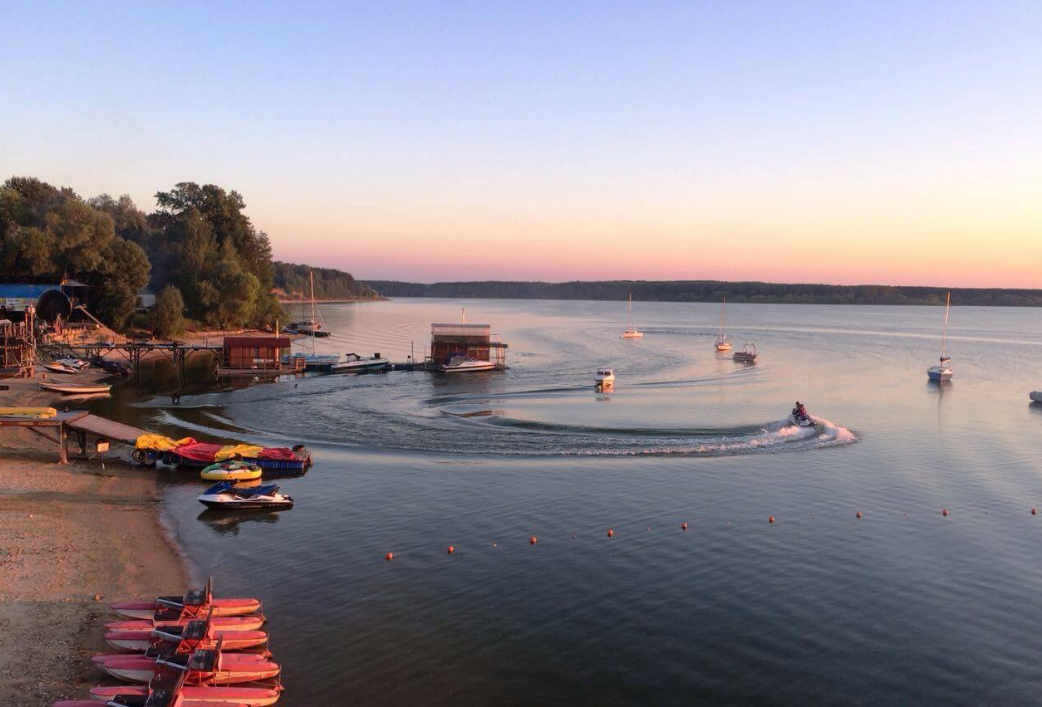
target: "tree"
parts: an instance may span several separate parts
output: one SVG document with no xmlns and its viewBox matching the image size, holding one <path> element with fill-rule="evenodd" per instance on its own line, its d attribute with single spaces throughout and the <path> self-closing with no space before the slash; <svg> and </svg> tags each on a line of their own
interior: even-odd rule
<svg viewBox="0 0 1042 707">
<path fill-rule="evenodd" d="M 162 338 L 170 338 L 179 334 L 184 330 L 184 323 L 183 313 L 185 306 L 180 290 L 173 286 L 167 286 L 157 295 L 153 315 L 153 328 L 156 335 Z"/>
</svg>

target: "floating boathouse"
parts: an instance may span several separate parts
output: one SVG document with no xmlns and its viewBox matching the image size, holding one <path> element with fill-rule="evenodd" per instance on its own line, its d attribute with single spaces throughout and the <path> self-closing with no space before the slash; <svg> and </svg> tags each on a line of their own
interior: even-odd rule
<svg viewBox="0 0 1042 707">
<path fill-rule="evenodd" d="M 491 324 L 459 324 L 433 323 L 431 327 L 431 338 L 429 362 L 433 367 L 447 366 L 454 358 L 461 357 L 494 363 L 496 371 L 506 369 L 506 350 L 509 346 L 499 339 L 499 335 L 491 333 Z"/>
<path fill-rule="evenodd" d="M 302 373 L 304 369 L 304 359 L 291 357 L 289 364 L 283 364 L 281 360 L 283 350 L 290 352 L 292 345 L 292 340 L 289 336 L 276 336 L 241 336 L 225 337 L 221 353 L 221 361 L 217 372 L 219 376 L 268 376 L 273 377 L 285 374 Z"/>
</svg>

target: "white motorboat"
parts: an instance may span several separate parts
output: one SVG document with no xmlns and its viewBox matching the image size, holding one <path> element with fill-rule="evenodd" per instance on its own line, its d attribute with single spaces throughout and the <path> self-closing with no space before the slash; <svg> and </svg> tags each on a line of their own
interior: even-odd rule
<svg viewBox="0 0 1042 707">
<path fill-rule="evenodd" d="M 935 382 L 941 382 L 950 380 L 953 376 L 953 370 L 950 356 L 946 356 L 946 335 L 949 317 L 951 296 L 950 298 L 950 291 L 947 296 L 944 325 L 942 336 L 941 354 L 939 364 L 928 368 L 928 376 L 930 381 Z"/>
<path fill-rule="evenodd" d="M 82 370 L 89 367 L 90 363 L 83 359 L 72 357 L 58 359 L 58 362 L 78 370 Z"/>
<path fill-rule="evenodd" d="M 73 367 L 60 361 L 56 361 L 56 362 L 44 364 L 44 368 L 50 372 L 66 374 L 75 374 L 79 372 L 79 369 Z"/>
<path fill-rule="evenodd" d="M 628 304 L 627 329 L 622 333 L 622 338 L 627 339 L 639 339 L 643 337 L 643 332 L 633 327 L 631 322 L 632 306 L 632 294 L 629 295 Z"/>
<path fill-rule="evenodd" d="M 719 332 L 716 340 L 715 347 L 716 351 L 721 352 L 726 352 L 732 350 L 732 344 L 728 336 L 725 332 L 725 313 L 724 309 L 726 304 L 726 297 L 724 297 L 721 308 L 721 315 Z"/>
<path fill-rule="evenodd" d="M 66 394 L 74 394 L 78 395 L 104 393 L 108 393 L 112 386 L 105 384 L 85 384 L 61 383 L 39 382 L 39 387 L 44 390 Z"/>
<path fill-rule="evenodd" d="M 596 370 L 595 379 L 596 385 L 605 386 L 612 385 L 615 381 L 615 375 L 612 368 L 600 368 Z"/>
<path fill-rule="evenodd" d="M 382 358 L 378 352 L 371 357 L 365 358 L 354 353 L 349 353 L 345 355 L 344 360 L 332 366 L 331 371 L 335 373 L 355 373 L 378 372 L 387 368 L 390 364 L 389 359 Z"/>
<path fill-rule="evenodd" d="M 240 488 L 232 481 L 222 481 L 211 487 L 198 497 L 199 502 L 208 507 L 216 509 L 265 510 L 276 510 L 293 508 L 293 499 L 289 496 L 281 494 L 277 485 L 266 485 L 249 488 Z"/>
<path fill-rule="evenodd" d="M 449 363 L 440 366 L 438 370 L 445 373 L 466 372 L 474 372 L 494 370 L 496 366 L 495 362 L 489 361 L 481 360 L 466 356 L 455 356 L 450 359 Z"/>
<path fill-rule="evenodd" d="M 283 356 L 283 363 L 292 363 L 294 360 L 301 359 L 305 362 L 305 370 L 329 370 L 341 360 L 339 354 L 324 354 L 300 352 L 296 352 L 289 356 Z"/>
<path fill-rule="evenodd" d="M 746 343 L 741 351 L 734 352 L 732 357 L 735 362 L 748 363 L 755 363 L 758 358 L 758 352 L 754 343 Z"/>
</svg>

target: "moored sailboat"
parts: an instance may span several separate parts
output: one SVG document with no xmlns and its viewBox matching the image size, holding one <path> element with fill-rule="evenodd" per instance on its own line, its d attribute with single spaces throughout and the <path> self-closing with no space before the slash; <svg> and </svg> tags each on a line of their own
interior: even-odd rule
<svg viewBox="0 0 1042 707">
<path fill-rule="evenodd" d="M 632 326 L 632 294 L 630 294 L 628 300 L 627 329 L 622 333 L 622 338 L 627 339 L 639 339 L 643 337 L 643 332 L 637 329 Z"/>
<path fill-rule="evenodd" d="M 941 382 L 949 380 L 953 377 L 953 369 L 951 363 L 951 357 L 946 354 L 946 336 L 950 310 L 951 297 L 949 292 L 947 296 L 944 324 L 942 336 L 942 342 L 940 359 L 938 365 L 932 366 L 928 369 L 928 376 L 931 382 Z"/>
<path fill-rule="evenodd" d="M 721 307 L 720 326 L 718 336 L 715 345 L 716 351 L 721 352 L 731 351 L 732 347 L 732 344 L 728 336 L 725 332 L 725 315 L 726 295 L 723 299 Z"/>
</svg>

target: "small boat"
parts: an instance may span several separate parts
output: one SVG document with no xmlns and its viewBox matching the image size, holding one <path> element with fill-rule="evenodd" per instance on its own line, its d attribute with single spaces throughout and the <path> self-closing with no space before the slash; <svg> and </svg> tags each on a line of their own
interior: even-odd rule
<svg viewBox="0 0 1042 707">
<path fill-rule="evenodd" d="M 191 590 L 180 596 L 161 596 L 151 600 L 112 603 L 110 607 L 118 616 L 128 619 L 150 619 L 157 611 L 174 611 L 192 613 L 197 616 L 237 616 L 255 613 L 261 609 L 261 602 L 254 598 L 213 598 L 212 577 L 203 589 Z"/>
<path fill-rule="evenodd" d="M 718 336 L 716 340 L 715 347 L 716 351 L 721 352 L 726 352 L 732 350 L 732 344 L 728 336 L 725 332 L 725 313 L 726 297 L 724 297 L 721 308 L 720 326 Z"/>
<path fill-rule="evenodd" d="M 595 381 L 597 385 L 603 386 L 612 385 L 615 381 L 615 375 L 612 368 L 598 368 L 595 374 Z"/>
<path fill-rule="evenodd" d="M 1029 394 L 1031 400 L 1036 403 L 1042 403 L 1042 391 L 1034 391 Z"/>
<path fill-rule="evenodd" d="M 87 384 L 61 383 L 39 382 L 39 387 L 44 390 L 66 394 L 85 394 L 108 393 L 111 389 L 112 385 L 102 384 Z"/>
<path fill-rule="evenodd" d="M 281 360 L 283 364 L 290 364 L 297 360 L 303 360 L 305 370 L 329 370 L 341 360 L 339 354 L 325 354 L 297 352 L 290 355 L 283 356 Z"/>
<path fill-rule="evenodd" d="M 946 335 L 950 310 L 950 298 L 950 291 L 947 296 L 944 324 L 942 335 L 942 339 L 941 354 L 939 364 L 928 368 L 928 377 L 931 382 L 941 382 L 949 380 L 953 377 L 953 369 L 951 365 L 951 358 L 945 354 L 946 344 Z"/>
<path fill-rule="evenodd" d="M 247 481 L 261 478 L 262 470 L 260 466 L 244 461 L 236 460 L 215 463 L 207 466 L 200 472 L 200 476 L 203 480 L 214 481 Z"/>
<path fill-rule="evenodd" d="M 182 707 L 186 705 L 213 707 L 228 707 L 235 705 L 246 707 L 267 707 L 276 703 L 281 695 L 281 687 L 253 687 L 233 686 L 229 687 L 197 686 L 186 686 L 180 688 L 174 699 L 181 698 L 183 702 L 163 702 L 157 703 L 150 701 L 142 703 L 148 707 Z M 152 700 L 157 691 L 155 687 L 156 679 L 149 685 L 132 685 L 98 686 L 91 688 L 90 697 L 96 701 L 109 702 L 119 697 L 119 702 L 115 705 L 125 704 L 128 698 L 132 699 L 144 697 Z"/>
<path fill-rule="evenodd" d="M 754 343 L 746 343 L 741 351 L 734 352 L 732 357 L 735 362 L 748 363 L 755 363 L 758 357 L 758 352 Z"/>
<path fill-rule="evenodd" d="M 267 485 L 250 488 L 237 488 L 233 482 L 223 481 L 211 487 L 198 497 L 198 501 L 209 508 L 234 510 L 235 509 L 253 510 L 258 509 L 275 510 L 292 508 L 294 503 L 292 497 L 281 494 L 277 485 Z"/>
<path fill-rule="evenodd" d="M 144 683 L 149 682 L 159 670 L 185 674 L 185 685 L 228 685 L 277 679 L 281 671 L 280 666 L 265 655 L 254 653 L 228 653 L 223 650 L 223 640 L 219 639 L 215 648 L 200 649 L 187 653 L 164 652 L 153 649 L 142 655 L 130 655 L 120 654 L 95 656 L 92 661 L 100 670 L 118 679 Z"/>
<path fill-rule="evenodd" d="M 82 370 L 89 367 L 90 363 L 86 360 L 74 357 L 68 357 L 57 360 L 58 362 L 77 370 Z"/>
<path fill-rule="evenodd" d="M 191 615 L 172 611 L 170 612 L 158 612 L 149 619 L 127 620 L 104 623 L 107 632 L 122 631 L 151 631 L 152 629 L 186 625 L 195 618 Z M 244 616 L 213 617 L 212 624 L 215 629 L 226 631 L 258 631 L 267 619 L 261 613 Z"/>
<path fill-rule="evenodd" d="M 631 322 L 632 306 L 632 294 L 629 295 L 628 304 L 627 329 L 622 333 L 622 338 L 627 339 L 639 339 L 643 337 L 643 332 L 633 327 Z"/>
<path fill-rule="evenodd" d="M 74 374 L 79 373 L 80 369 L 68 365 L 60 361 L 56 361 L 56 362 L 44 364 L 44 368 L 49 371 L 56 373 L 69 374 Z"/>
<path fill-rule="evenodd" d="M 455 356 L 450 359 L 449 363 L 439 367 L 439 371 L 446 373 L 465 372 L 474 372 L 494 370 L 496 366 L 495 362 L 476 359 L 468 356 Z"/>
<path fill-rule="evenodd" d="M 345 355 L 344 360 L 333 365 L 331 369 L 332 373 L 365 373 L 378 372 L 385 369 L 390 365 L 390 361 L 381 357 L 379 353 L 375 353 L 372 357 L 364 358 L 355 353 L 349 353 Z"/>
<path fill-rule="evenodd" d="M 168 649 L 173 646 L 177 652 L 188 652 L 200 648 L 209 648 L 215 646 L 218 640 L 223 639 L 223 646 L 226 651 L 252 651 L 265 649 L 268 641 L 268 634 L 262 630 L 244 631 L 227 631 L 215 627 L 209 614 L 206 619 L 193 620 L 183 625 L 154 628 L 150 630 L 118 631 L 110 631 L 105 634 L 106 643 L 117 651 L 126 652 L 144 652 L 151 648 L 164 646 Z"/>
<path fill-rule="evenodd" d="M 317 307 L 314 291 L 314 286 L 313 271 L 309 272 L 310 286 L 310 293 L 311 315 L 309 319 L 293 322 L 287 325 L 284 330 L 286 333 L 306 335 L 313 338 L 318 337 L 329 337 L 330 333 L 324 329 L 324 325 Z"/>
<path fill-rule="evenodd" d="M 95 695 L 93 689 L 90 700 L 63 700 L 52 703 L 53 707 L 99 707 L 102 703 L 108 707 L 243 707 L 243 703 L 235 700 L 214 699 L 213 693 L 203 693 L 200 699 L 191 699 L 185 692 L 185 672 L 177 675 L 161 674 L 150 678 L 148 686 L 136 686 L 128 688 L 133 692 L 110 695 L 108 693 Z M 250 693 L 249 697 L 257 699 L 262 696 L 258 693 Z"/>
</svg>

